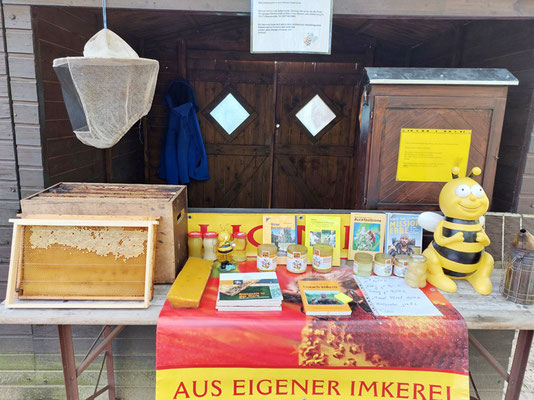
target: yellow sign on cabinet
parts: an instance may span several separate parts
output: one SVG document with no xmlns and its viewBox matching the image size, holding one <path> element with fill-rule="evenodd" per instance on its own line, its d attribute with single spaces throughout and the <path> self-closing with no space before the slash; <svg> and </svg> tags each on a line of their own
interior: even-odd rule
<svg viewBox="0 0 534 400">
<path fill-rule="evenodd" d="M 402 129 L 401 131 L 396 181 L 442 182 L 448 182 L 451 178 L 451 168 L 457 165 L 460 169 L 460 176 L 465 175 L 469 156 L 471 137 L 471 130 L 418 129 Z"/>
</svg>

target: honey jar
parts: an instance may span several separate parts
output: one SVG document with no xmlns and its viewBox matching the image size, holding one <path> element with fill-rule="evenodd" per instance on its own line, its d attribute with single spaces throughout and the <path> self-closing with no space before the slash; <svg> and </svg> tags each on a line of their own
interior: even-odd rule
<svg viewBox="0 0 534 400">
<path fill-rule="evenodd" d="M 354 274 L 362 277 L 366 276 L 370 276 L 372 274 L 373 266 L 373 256 L 367 253 L 359 252 L 354 254 L 354 259 L 353 270 Z"/>
<path fill-rule="evenodd" d="M 203 258 L 202 257 L 202 248 L 203 244 L 202 237 L 202 233 L 200 232 L 190 232 L 188 235 L 188 249 L 189 257 Z"/>
<path fill-rule="evenodd" d="M 286 267 L 289 272 L 294 273 L 304 273 L 307 268 L 307 247 L 303 245 L 295 244 L 288 245 L 287 252 Z"/>
<path fill-rule="evenodd" d="M 276 245 L 272 244 L 260 244 L 257 248 L 257 269 L 260 271 L 275 271 L 277 266 L 277 249 Z"/>
<path fill-rule="evenodd" d="M 204 247 L 204 256 L 203 258 L 207 260 L 216 260 L 217 258 L 216 250 L 218 243 L 218 238 L 217 240 L 218 234 L 215 232 L 206 232 L 204 235 L 203 243 Z"/>
<path fill-rule="evenodd" d="M 235 246 L 233 254 L 233 260 L 237 262 L 239 262 L 246 261 L 247 257 L 246 254 L 246 250 L 247 242 L 246 233 L 242 232 L 238 232 L 234 234 L 234 242 Z"/>
<path fill-rule="evenodd" d="M 408 267 L 409 256 L 400 254 L 396 256 L 395 255 L 395 259 L 393 269 L 393 274 L 396 276 L 400 277 L 404 277 Z"/>
<path fill-rule="evenodd" d="M 375 275 L 382 276 L 391 276 L 392 272 L 392 256 L 388 254 L 380 253 L 376 253 L 374 259 L 373 271 Z"/>
<path fill-rule="evenodd" d="M 422 288 L 426 286 L 427 270 L 426 257 L 422 255 L 413 255 L 409 257 L 408 266 L 404 279 L 407 285 L 413 288 Z"/>
<path fill-rule="evenodd" d="M 330 272 L 332 267 L 332 260 L 333 252 L 334 248 L 327 244 L 320 243 L 313 246 L 313 250 L 312 265 L 315 271 L 323 273 Z"/>
</svg>

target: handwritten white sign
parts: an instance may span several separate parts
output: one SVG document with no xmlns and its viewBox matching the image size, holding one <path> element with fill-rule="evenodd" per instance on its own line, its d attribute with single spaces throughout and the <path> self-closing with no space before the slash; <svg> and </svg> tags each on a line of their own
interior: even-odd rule
<svg viewBox="0 0 534 400">
<path fill-rule="evenodd" d="M 331 50 L 332 20 L 333 0 L 251 0 L 251 53 L 303 53 L 330 54 Z"/>
<path fill-rule="evenodd" d="M 408 287 L 402 278 L 395 277 L 391 277 L 369 276 L 371 277 L 355 277 L 357 282 L 374 314 L 378 316 L 443 316 L 432 303 L 424 293 L 420 289 Z"/>
</svg>

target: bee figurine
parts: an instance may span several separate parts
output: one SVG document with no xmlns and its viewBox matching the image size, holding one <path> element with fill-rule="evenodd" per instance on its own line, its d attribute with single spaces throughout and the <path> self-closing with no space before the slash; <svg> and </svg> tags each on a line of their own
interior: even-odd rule
<svg viewBox="0 0 534 400">
<path fill-rule="evenodd" d="M 490 244 L 490 240 L 482 227 L 481 219 L 489 206 L 489 200 L 481 186 L 472 178 L 481 174 L 481 169 L 477 167 L 473 168 L 468 177 L 458 178 L 459 167 L 452 167 L 452 180 L 445 184 L 439 195 L 439 206 L 445 217 L 434 213 L 423 212 L 418 219 L 419 225 L 428 230 L 434 231 L 434 239 L 422 254 L 427 257 L 428 276 L 427 280 L 436 287 L 448 292 L 456 292 L 457 286 L 454 280 L 459 279 L 466 279 L 478 293 L 485 295 L 491 294 L 492 285 L 489 277 L 494 267 L 494 258 L 483 249 Z"/>
<path fill-rule="evenodd" d="M 224 271 L 230 271 L 236 268 L 232 263 L 232 255 L 234 248 L 234 244 L 231 240 L 231 235 L 227 230 L 223 229 L 218 235 L 217 258 L 220 263 L 220 269 Z"/>
</svg>

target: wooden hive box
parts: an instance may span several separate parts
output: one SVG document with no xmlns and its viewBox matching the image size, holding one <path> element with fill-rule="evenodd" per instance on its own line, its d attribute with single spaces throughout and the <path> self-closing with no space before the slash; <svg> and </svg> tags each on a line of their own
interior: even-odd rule
<svg viewBox="0 0 534 400">
<path fill-rule="evenodd" d="M 62 215 L 51 215 L 9 220 L 14 224 L 13 239 L 6 297 L 6 308 L 147 308 L 153 295 L 153 278 L 155 255 L 155 243 L 158 219 L 153 217 L 70 216 Z"/>
<path fill-rule="evenodd" d="M 159 223 L 157 231 L 154 283 L 173 283 L 179 269 L 187 260 L 187 187 L 175 185 L 112 184 L 74 183 L 59 183 L 21 201 L 22 216 L 45 214 L 87 215 L 134 216 L 142 216 L 159 217 Z"/>
</svg>

